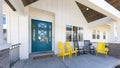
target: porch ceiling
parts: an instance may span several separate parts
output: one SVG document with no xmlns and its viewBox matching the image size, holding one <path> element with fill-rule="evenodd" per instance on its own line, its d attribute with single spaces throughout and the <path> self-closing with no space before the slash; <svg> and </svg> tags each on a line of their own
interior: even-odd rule
<svg viewBox="0 0 120 68">
<path fill-rule="evenodd" d="M 78 6 L 80 10 L 81 9 L 82 12 L 88 22 L 89 23 L 96 20 L 106 17 L 105 15 L 94 10 L 90 8 L 88 8 L 88 7 L 84 5 L 79 3 L 76 1 L 76 2 Z"/>
<path fill-rule="evenodd" d="M 107 2 L 104 0 L 74 0 L 90 8 L 94 9 L 94 10 L 99 12 L 115 20 L 119 21 L 120 19 L 120 11 L 119 11 Z"/>
<path fill-rule="evenodd" d="M 118 10 L 120 11 L 120 0 L 104 0 L 106 1 Z"/>
<path fill-rule="evenodd" d="M 22 0 L 24 6 L 30 5 L 31 4 L 39 0 Z"/>
</svg>

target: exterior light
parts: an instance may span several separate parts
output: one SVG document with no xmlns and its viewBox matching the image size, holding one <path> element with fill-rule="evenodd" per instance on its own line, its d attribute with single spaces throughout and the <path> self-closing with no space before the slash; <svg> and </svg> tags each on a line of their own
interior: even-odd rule
<svg viewBox="0 0 120 68">
<path fill-rule="evenodd" d="M 89 10 L 89 8 L 86 8 L 86 10 Z"/>
</svg>

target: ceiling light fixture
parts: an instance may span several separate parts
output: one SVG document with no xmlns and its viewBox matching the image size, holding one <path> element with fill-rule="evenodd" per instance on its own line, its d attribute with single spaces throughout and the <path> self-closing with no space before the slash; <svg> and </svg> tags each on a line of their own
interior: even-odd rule
<svg viewBox="0 0 120 68">
<path fill-rule="evenodd" d="M 86 8 L 86 10 L 89 10 L 89 8 Z"/>
</svg>

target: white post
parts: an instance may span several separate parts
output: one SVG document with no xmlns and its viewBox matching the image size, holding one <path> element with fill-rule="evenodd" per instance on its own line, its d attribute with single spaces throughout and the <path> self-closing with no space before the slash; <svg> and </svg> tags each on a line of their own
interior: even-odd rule
<svg viewBox="0 0 120 68">
<path fill-rule="evenodd" d="M 120 42 L 120 21 L 118 21 L 117 24 L 117 41 Z"/>
<path fill-rule="evenodd" d="M 115 22 L 111 22 L 110 25 L 110 42 L 115 42 L 116 41 L 115 34 L 115 30 L 116 32 L 115 27 Z"/>
<path fill-rule="evenodd" d="M 2 16 L 2 0 L 0 0 L 0 44 L 3 44 L 3 29 L 2 18 L 3 14 Z"/>
</svg>

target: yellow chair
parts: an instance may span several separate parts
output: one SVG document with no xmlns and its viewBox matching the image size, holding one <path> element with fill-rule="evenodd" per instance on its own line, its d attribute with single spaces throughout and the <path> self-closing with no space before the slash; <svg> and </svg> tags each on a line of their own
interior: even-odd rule
<svg viewBox="0 0 120 68">
<path fill-rule="evenodd" d="M 58 42 L 58 48 L 60 52 L 61 53 L 56 56 L 62 56 L 62 60 L 64 61 L 64 57 L 67 55 L 68 55 L 70 59 L 70 53 L 69 52 L 65 52 L 65 50 L 64 46 L 62 42 Z"/>
<path fill-rule="evenodd" d="M 66 46 L 67 50 L 70 54 L 70 56 L 71 58 L 73 53 L 74 54 L 77 56 L 77 52 L 78 52 L 77 48 L 74 50 L 72 50 L 72 48 L 70 44 L 70 42 L 66 42 Z"/>
<path fill-rule="evenodd" d="M 100 53 L 103 54 L 108 55 L 108 53 L 109 49 L 105 47 L 105 43 L 101 42 L 99 42 L 97 47 L 96 50 L 96 54 Z"/>
</svg>

